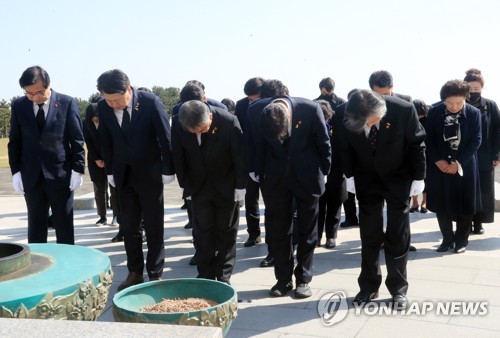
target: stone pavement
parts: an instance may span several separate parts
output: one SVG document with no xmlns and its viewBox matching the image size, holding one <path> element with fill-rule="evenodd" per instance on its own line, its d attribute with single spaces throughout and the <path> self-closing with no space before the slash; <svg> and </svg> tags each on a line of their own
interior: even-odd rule
<svg viewBox="0 0 500 338">
<path fill-rule="evenodd" d="M 411 301 L 418 302 L 428 301 L 435 302 L 466 301 L 486 301 L 488 314 L 483 316 L 445 315 L 431 311 L 424 315 L 372 315 L 373 311 L 357 313 L 351 305 L 345 319 L 331 326 L 323 325 L 318 314 L 318 300 L 328 292 L 345 291 L 349 305 L 358 290 L 357 279 L 360 268 L 360 242 L 357 228 L 341 229 L 338 234 L 338 246 L 332 250 L 317 248 L 314 260 L 313 297 L 306 299 L 296 299 L 292 296 L 280 298 L 270 298 L 267 293 L 275 281 L 272 268 L 259 268 L 258 264 L 268 252 L 264 243 L 252 248 L 243 248 L 243 242 L 247 238 L 245 220 L 242 216 L 238 235 L 237 262 L 231 282 L 237 291 L 240 299 L 239 314 L 229 332 L 229 337 L 330 337 L 334 336 L 349 337 L 382 336 L 386 337 L 463 336 L 500 337 L 500 299 L 500 222 L 485 225 L 486 235 L 471 235 L 467 253 L 459 255 L 451 253 L 440 254 L 434 251 L 442 239 L 433 214 L 411 214 L 412 241 L 419 251 L 410 253 L 408 272 L 410 285 L 408 295 Z M 187 265 L 194 251 L 191 242 L 191 232 L 182 228 L 186 221 L 186 213 L 180 210 L 180 190 L 172 185 L 165 191 L 167 203 L 165 209 L 165 237 L 166 263 L 163 278 L 196 277 L 196 269 Z M 95 227 L 96 209 L 75 212 L 76 243 L 98 249 L 108 254 L 111 260 L 115 274 L 106 310 L 98 321 L 113 321 L 110 305 L 117 287 L 127 274 L 126 261 L 123 244 L 109 242 L 118 229 L 110 226 Z M 0 241 L 26 243 L 26 211 L 23 197 L 14 195 L 0 197 Z M 390 296 L 383 284 L 377 304 L 390 300 Z M 50 231 L 49 242 L 55 242 L 54 232 Z M 385 264 L 381 270 L 385 277 Z"/>
</svg>

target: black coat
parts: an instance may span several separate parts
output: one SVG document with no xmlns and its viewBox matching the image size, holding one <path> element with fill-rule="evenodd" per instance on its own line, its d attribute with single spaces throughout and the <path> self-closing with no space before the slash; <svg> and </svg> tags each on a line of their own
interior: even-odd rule
<svg viewBox="0 0 500 338">
<path fill-rule="evenodd" d="M 364 132 L 357 134 L 347 130 L 343 122 L 341 130 L 341 160 L 344 173 L 348 178 L 354 176 L 357 194 L 361 195 L 369 192 L 374 182 L 380 181 L 397 197 L 402 201 L 408 200 L 410 193 L 410 188 L 412 180 L 421 180 L 425 178 L 426 165 L 424 140 L 426 136 L 425 131 L 420 123 L 414 106 L 406 101 L 392 96 L 384 96 L 387 107 L 387 113 L 380 123 L 375 154 L 372 150 Z M 337 109 L 336 118 L 343 121 L 344 112 Z"/>
<path fill-rule="evenodd" d="M 120 126 L 112 108 L 102 99 L 98 104 L 98 111 L 100 123 L 99 132 L 104 160 L 106 165 L 105 170 L 107 175 L 113 174 L 117 189 L 121 188 L 124 181 L 127 165 L 133 171 L 136 177 L 141 177 L 141 181 L 136 183 L 145 186 L 157 184 L 162 184 L 162 175 L 174 175 L 170 144 L 170 127 L 167 114 L 162 102 L 156 95 L 133 89 L 132 110 L 130 125 L 125 131 Z"/>
<path fill-rule="evenodd" d="M 428 132 L 427 141 L 427 154 L 429 163 L 428 192 L 428 207 L 431 211 L 450 214 L 454 216 L 459 215 L 473 215 L 481 209 L 480 189 L 477 156 L 477 151 L 481 143 L 481 128 L 480 111 L 469 104 L 465 104 L 464 113 L 459 120 L 460 124 L 461 139 L 456 159 L 462 165 L 464 176 L 457 174 L 453 175 L 442 173 L 434 163 L 440 160 L 448 160 L 449 152 L 449 144 L 443 140 L 443 127 L 445 116 L 445 107 L 444 102 L 430 108 L 426 122 L 426 128 Z"/>
<path fill-rule="evenodd" d="M 180 124 L 177 115 L 173 117 L 172 126 L 172 150 L 175 168 L 180 187 L 184 189 L 183 194 L 184 198 L 195 195 L 207 184 L 212 187 L 228 200 L 234 201 L 234 189 L 245 189 L 247 180 L 247 172 L 245 162 L 244 138 L 237 119 L 235 116 L 219 108 L 209 106 L 212 114 L 212 121 L 209 132 L 202 134 L 202 146 L 199 145 L 196 134 L 185 131 Z"/>
<path fill-rule="evenodd" d="M 95 125 L 91 119 L 87 117 L 83 122 L 83 133 L 87 149 L 87 156 L 88 168 L 90 176 L 92 182 L 106 182 L 106 173 L 104 168 L 99 168 L 95 162 L 97 160 L 103 160 L 100 141 L 99 134 L 98 130 Z"/>
<path fill-rule="evenodd" d="M 327 96 L 322 94 L 317 98 L 314 100 L 324 100 L 330 103 L 331 108 L 335 111 L 338 106 L 345 103 L 346 101 L 335 94 L 330 95 L 332 96 Z"/>
<path fill-rule="evenodd" d="M 480 106 L 478 108 L 481 113 L 482 139 L 481 145 L 478 150 L 478 158 L 479 170 L 483 170 L 488 171 L 492 170 L 492 162 L 496 160 L 500 160 L 500 112 L 496 103 L 490 99 L 481 98 Z"/>
</svg>

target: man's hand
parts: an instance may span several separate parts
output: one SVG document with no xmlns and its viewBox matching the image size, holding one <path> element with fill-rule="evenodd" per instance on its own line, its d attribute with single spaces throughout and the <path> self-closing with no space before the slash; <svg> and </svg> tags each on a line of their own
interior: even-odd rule
<svg viewBox="0 0 500 338">
<path fill-rule="evenodd" d="M 236 202 L 244 202 L 246 191 L 246 189 L 235 189 L 234 200 Z"/>
<path fill-rule="evenodd" d="M 410 197 L 419 195 L 420 194 L 424 191 L 425 185 L 425 184 L 424 180 L 413 180 L 410 189 Z"/>
<path fill-rule="evenodd" d="M 105 166 L 104 161 L 100 160 L 95 160 L 96 165 L 100 168 L 104 168 Z"/>
<path fill-rule="evenodd" d="M 20 194 L 24 194 L 24 189 L 21 174 L 21 172 L 19 171 L 13 175 L 13 177 L 12 181 L 13 187 L 16 193 Z"/>
<path fill-rule="evenodd" d="M 260 181 L 259 176 L 254 173 L 256 172 L 252 172 L 250 173 L 249 174 L 250 178 L 257 183 L 261 182 Z"/>
<path fill-rule="evenodd" d="M 351 177 L 346 179 L 346 190 L 351 193 L 354 194 L 356 194 L 355 182 L 354 177 Z"/>
<path fill-rule="evenodd" d="M 69 188 L 71 191 L 75 191 L 76 189 L 80 188 L 83 183 L 83 175 L 80 173 L 76 172 L 73 170 L 72 169 L 71 175 Z"/>
<path fill-rule="evenodd" d="M 167 185 L 173 182 L 174 182 L 175 178 L 175 174 L 173 175 L 162 175 L 162 181 L 164 185 Z"/>
<path fill-rule="evenodd" d="M 111 186 L 116 188 L 115 179 L 114 181 L 114 176 L 112 175 L 107 175 L 107 178 L 108 182 Z"/>
<path fill-rule="evenodd" d="M 495 168 L 500 166 L 500 161 L 496 160 L 494 160 L 493 163 L 493 167 Z"/>
<path fill-rule="evenodd" d="M 448 168 L 449 164 L 447 161 L 443 160 L 438 160 L 440 161 L 435 162 L 435 164 L 442 172 L 446 173 L 446 169 Z"/>
<path fill-rule="evenodd" d="M 459 168 L 459 164 L 457 162 L 453 162 L 448 165 L 448 167 L 442 172 L 449 174 L 456 174 L 458 172 Z"/>
</svg>

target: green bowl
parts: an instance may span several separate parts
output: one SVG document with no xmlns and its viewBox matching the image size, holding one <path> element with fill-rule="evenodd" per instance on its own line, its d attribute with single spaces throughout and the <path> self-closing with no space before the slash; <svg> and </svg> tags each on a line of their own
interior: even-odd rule
<svg viewBox="0 0 500 338">
<path fill-rule="evenodd" d="M 209 326 L 221 327 L 225 336 L 228 331 L 232 322 L 237 317 L 237 293 L 230 285 L 212 280 L 191 278 L 154 281 L 133 286 L 118 292 L 113 298 L 113 314 L 116 322 L 160 323 L 178 325 Z M 211 299 L 219 304 L 203 310 L 188 312 L 162 313 L 143 312 L 139 311 L 144 306 L 156 304 L 166 298 L 170 299 L 191 297 Z"/>
</svg>

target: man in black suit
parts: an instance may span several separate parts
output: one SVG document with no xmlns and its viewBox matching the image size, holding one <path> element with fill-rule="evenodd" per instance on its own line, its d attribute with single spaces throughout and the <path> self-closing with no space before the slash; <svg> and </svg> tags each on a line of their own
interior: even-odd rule
<svg viewBox="0 0 500 338">
<path fill-rule="evenodd" d="M 183 104 L 178 115 L 173 118 L 172 137 L 172 149 L 175 167 L 184 198 L 192 197 L 193 230 L 198 261 L 198 278 L 214 279 L 229 283 L 235 261 L 236 249 L 236 239 L 239 221 L 239 202 L 244 200 L 247 173 L 245 164 L 244 141 L 242 132 L 236 117 L 220 109 L 194 99 Z"/>
<path fill-rule="evenodd" d="M 66 95 L 53 91 L 50 86 L 50 77 L 44 69 L 38 66 L 26 68 L 18 82 L 25 92 L 25 96 L 15 100 L 11 108 L 11 127 L 8 148 L 9 162 L 13 178 L 13 185 L 16 192 L 24 194 L 28 211 L 28 243 L 46 243 L 49 212 L 50 206 L 56 233 L 57 243 L 74 244 L 73 201 L 74 191 L 82 185 L 85 161 L 84 142 L 80 117 L 76 100 Z"/>
<path fill-rule="evenodd" d="M 345 100 L 339 97 L 334 93 L 335 87 L 335 83 L 333 79 L 329 77 L 322 79 L 319 84 L 320 92 L 320 96 L 315 100 L 326 100 L 330 105 L 330 107 L 334 112 L 338 106 L 346 102 Z"/>
<path fill-rule="evenodd" d="M 228 109 L 225 105 L 218 101 L 214 99 L 208 98 L 205 97 L 204 101 L 208 104 L 212 106 L 217 107 L 223 110 L 228 111 Z M 197 80 L 189 80 L 191 81 L 187 81 L 184 87 L 195 85 L 201 88 L 204 93 L 205 91 L 205 87 L 203 83 Z M 178 114 L 183 103 L 182 100 L 172 108 L 172 116 L 174 116 Z"/>
<path fill-rule="evenodd" d="M 341 129 L 342 159 L 343 170 L 347 179 L 347 190 L 356 193 L 359 202 L 360 214 L 360 231 L 362 247 L 361 273 L 358 279 L 360 291 L 353 300 L 356 304 L 362 305 L 377 297 L 382 280 L 379 263 L 379 252 L 383 243 L 387 270 L 386 286 L 393 297 L 393 306 L 397 309 L 406 308 L 407 304 L 406 294 L 408 287 L 406 264 L 410 243 L 409 214 L 409 197 L 423 191 L 426 165 L 425 160 L 425 131 L 419 122 L 416 111 L 413 105 L 403 100 L 389 96 L 381 96 L 369 90 L 359 90 L 349 98 L 343 116 L 337 116 L 344 122 Z M 384 234 L 383 210 L 384 200 L 387 205 L 387 227 Z"/>
<path fill-rule="evenodd" d="M 175 178 L 170 147 L 170 128 L 167 113 L 161 100 L 153 94 L 131 88 L 129 78 L 123 71 L 114 69 L 104 73 L 97 79 L 97 88 L 104 98 L 98 105 L 100 125 L 99 130 L 108 182 L 116 187 L 121 207 L 121 218 L 129 273 L 126 279 L 117 289 L 120 290 L 143 282 L 144 257 L 142 250 L 141 218 L 144 222 L 144 228 L 147 240 L 148 250 L 146 261 L 146 269 L 150 280 L 157 280 L 161 278 L 164 265 L 164 216 L 163 185 L 173 182 Z"/>
<path fill-rule="evenodd" d="M 372 73 L 369 79 L 369 85 L 372 90 L 380 95 L 394 96 L 411 103 L 412 101 L 411 96 L 395 93 L 393 91 L 393 78 L 390 72 L 383 70 L 379 70 L 381 71 L 376 71 Z"/>
<path fill-rule="evenodd" d="M 259 198 L 259 183 L 247 176 L 247 182 L 245 198 L 245 213 L 247 225 L 247 231 L 249 235 L 248 239 L 244 242 L 244 247 L 252 247 L 261 242 Z M 245 84 L 244 91 L 246 97 L 236 102 L 235 114 L 239 121 L 241 128 L 244 133 L 246 132 L 247 118 L 247 114 L 248 108 L 251 103 L 260 99 L 261 89 L 264 79 L 258 77 L 249 79 Z"/>
<path fill-rule="evenodd" d="M 312 293 L 309 283 L 312 279 L 312 259 L 317 240 L 318 204 L 319 197 L 325 192 L 325 177 L 330 171 L 331 151 L 330 142 L 322 111 L 318 104 L 306 99 L 287 97 L 278 97 L 256 101 L 254 109 L 262 114 L 252 116 L 252 127 L 256 149 L 255 175 L 260 181 L 266 208 L 266 237 L 275 261 L 275 274 L 278 281 L 271 289 L 270 295 L 275 297 L 284 296 L 293 289 L 292 276 L 295 275 L 296 283 L 295 296 L 299 298 L 311 297 Z M 294 203 L 298 214 L 296 225 L 297 229 L 297 265 L 294 270 L 294 263 L 292 239 Z"/>
</svg>

